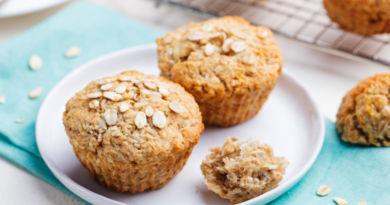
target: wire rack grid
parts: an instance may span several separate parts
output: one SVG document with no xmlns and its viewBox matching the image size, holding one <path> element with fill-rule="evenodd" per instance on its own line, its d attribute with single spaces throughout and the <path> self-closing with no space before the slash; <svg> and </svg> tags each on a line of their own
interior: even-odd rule
<svg viewBox="0 0 390 205">
<path fill-rule="evenodd" d="M 326 13 L 321 0 L 153 0 L 159 4 L 165 4 L 210 17 L 229 15 L 236 15 L 244 17 L 253 24 L 266 26 L 273 30 L 276 34 L 307 43 L 324 51 L 360 60 L 364 60 L 390 66 L 390 34 L 375 35 L 371 37 L 363 36 L 342 30 L 338 28 L 337 24 L 331 22 Z"/>
</svg>

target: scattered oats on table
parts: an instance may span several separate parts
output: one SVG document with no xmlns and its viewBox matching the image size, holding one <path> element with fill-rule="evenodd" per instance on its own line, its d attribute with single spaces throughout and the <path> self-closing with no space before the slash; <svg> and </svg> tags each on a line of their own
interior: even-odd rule
<svg viewBox="0 0 390 205">
<path fill-rule="evenodd" d="M 42 87 L 38 87 L 34 89 L 29 92 L 29 97 L 32 99 L 39 97 L 43 90 L 43 89 Z"/>
<path fill-rule="evenodd" d="M 279 182 L 282 180 L 285 170 L 289 163 L 284 157 L 275 157 L 271 146 L 264 144 L 260 144 L 259 141 L 248 140 L 244 142 L 239 142 L 238 139 L 229 137 L 222 147 L 210 147 L 211 154 L 207 155 L 201 166 L 202 173 L 205 179 L 204 182 L 210 190 L 224 198 L 229 199 L 231 203 L 240 203 L 261 195 L 277 187 Z"/>
<path fill-rule="evenodd" d="M 70 47 L 65 53 L 65 56 L 69 58 L 78 56 L 79 54 L 80 56 L 81 50 L 79 47 L 73 46 L 74 47 Z"/>
<path fill-rule="evenodd" d="M 348 205 L 347 201 L 343 199 L 338 197 L 334 197 L 333 200 L 339 205 Z"/>
<path fill-rule="evenodd" d="M 24 121 L 24 119 L 22 118 L 19 118 L 15 119 L 15 122 L 19 123 L 23 123 Z"/>
<path fill-rule="evenodd" d="M 33 70 L 35 71 L 40 69 L 42 66 L 43 65 L 42 60 L 38 55 L 32 55 L 30 58 L 29 63 L 29 67 Z"/>
<path fill-rule="evenodd" d="M 364 201 L 361 201 L 357 204 L 360 205 L 366 205 L 368 204 Z"/>
<path fill-rule="evenodd" d="M 317 195 L 321 196 L 325 196 L 327 195 L 331 192 L 331 188 L 329 186 L 325 185 L 321 185 L 318 189 L 317 191 Z"/>
<path fill-rule="evenodd" d="M 1 104 L 5 103 L 6 99 L 5 100 L 5 96 L 1 95 L 0 96 L 0 104 Z"/>
<path fill-rule="evenodd" d="M 162 77 L 149 76 L 135 71 L 121 73 L 115 76 L 96 80 L 87 85 L 84 89 L 75 94 L 66 104 L 66 110 L 63 115 L 63 122 L 70 142 L 77 157 L 93 179 L 103 186 L 117 192 L 142 192 L 148 189 L 157 189 L 163 187 L 176 175 L 180 172 L 186 163 L 204 128 L 199 108 L 193 97 L 180 86 Z M 176 102 L 172 110 L 172 102 Z"/>
</svg>

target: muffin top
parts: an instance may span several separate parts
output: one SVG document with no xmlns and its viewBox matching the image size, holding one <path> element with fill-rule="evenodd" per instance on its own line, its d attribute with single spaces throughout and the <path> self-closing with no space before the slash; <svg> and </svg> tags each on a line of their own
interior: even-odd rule
<svg viewBox="0 0 390 205">
<path fill-rule="evenodd" d="M 373 77 L 370 77 L 362 81 L 351 90 L 346 95 L 343 99 L 338 112 L 336 124 L 338 132 L 342 134 L 342 139 L 347 142 L 379 146 L 390 146 L 390 130 L 389 126 L 390 120 L 390 104 L 389 100 L 390 96 L 390 74 L 380 74 Z"/>
<path fill-rule="evenodd" d="M 170 79 L 182 85 L 195 96 L 198 102 L 212 98 L 237 94 L 243 94 L 250 90 L 260 88 L 269 81 L 273 81 L 278 78 L 281 73 L 283 58 L 277 43 L 274 39 L 272 33 L 268 28 L 254 26 L 244 19 L 240 17 L 227 16 L 222 18 L 214 19 L 199 23 L 190 23 L 168 34 L 164 37 L 155 41 L 158 43 L 159 65 L 161 75 Z"/>
<path fill-rule="evenodd" d="M 189 146 L 196 144 L 203 129 L 201 114 L 193 97 L 180 86 L 161 77 L 148 76 L 136 71 L 129 71 L 115 76 L 93 81 L 68 101 L 66 105 L 66 110 L 63 115 L 63 122 L 67 131 L 72 133 L 70 140 L 75 150 L 82 150 L 93 153 L 99 156 L 108 156 L 108 161 L 130 161 L 139 164 L 144 164 L 156 162 L 174 154 L 186 152 Z"/>
</svg>

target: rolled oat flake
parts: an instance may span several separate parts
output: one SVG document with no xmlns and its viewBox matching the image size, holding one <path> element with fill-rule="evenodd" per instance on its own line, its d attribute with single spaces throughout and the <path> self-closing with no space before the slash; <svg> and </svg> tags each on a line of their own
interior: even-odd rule
<svg viewBox="0 0 390 205">
<path fill-rule="evenodd" d="M 6 103 L 5 102 L 5 96 L 1 95 L 0 96 L 0 104 Z"/>
<path fill-rule="evenodd" d="M 317 191 L 317 195 L 321 196 L 325 196 L 329 194 L 331 190 L 331 189 L 330 187 L 326 185 L 323 185 L 319 187 Z"/>
<path fill-rule="evenodd" d="M 122 102 L 120 105 L 120 112 L 125 112 L 130 108 L 130 104 L 126 102 Z"/>
<path fill-rule="evenodd" d="M 97 100 L 92 100 L 89 102 L 89 106 L 91 109 L 95 109 L 99 106 L 100 102 Z"/>
<path fill-rule="evenodd" d="M 181 113 L 183 112 L 183 108 L 180 103 L 176 101 L 173 101 L 169 103 L 169 108 L 173 111 L 177 113 Z"/>
<path fill-rule="evenodd" d="M 32 99 L 37 98 L 42 92 L 43 88 L 42 87 L 38 87 L 34 89 L 29 92 L 29 97 Z"/>
<path fill-rule="evenodd" d="M 40 69 L 41 68 L 43 64 L 41 58 L 37 55 L 33 55 L 30 57 L 29 64 L 30 68 L 35 71 Z"/>
<path fill-rule="evenodd" d="M 153 125 L 159 128 L 161 128 L 165 127 L 166 123 L 166 118 L 163 112 L 160 111 L 156 111 L 153 115 Z"/>
<path fill-rule="evenodd" d="M 169 95 L 169 91 L 165 88 L 163 87 L 159 87 L 159 93 L 163 95 L 164 96 L 168 96 Z"/>
<path fill-rule="evenodd" d="M 116 123 L 117 117 L 117 111 L 114 109 L 108 109 L 104 114 L 105 119 L 108 125 L 114 125 Z"/>
<path fill-rule="evenodd" d="M 136 127 L 140 129 L 146 126 L 147 122 L 146 116 L 144 112 L 139 112 L 136 116 L 135 121 L 135 125 L 138 126 Z"/>
<path fill-rule="evenodd" d="M 70 47 L 65 53 L 65 56 L 69 58 L 78 56 L 81 52 L 81 49 L 79 47 L 73 46 L 74 47 Z"/>
<path fill-rule="evenodd" d="M 151 106 L 147 106 L 145 110 L 145 113 L 147 117 L 149 117 L 153 116 L 154 112 L 153 108 Z"/>
<path fill-rule="evenodd" d="M 15 119 L 15 122 L 19 123 L 23 123 L 24 121 L 24 119 L 22 118 L 19 118 Z"/>
<path fill-rule="evenodd" d="M 338 197 L 334 197 L 333 200 L 339 205 L 347 205 L 348 204 L 346 200 L 343 199 Z"/>
</svg>

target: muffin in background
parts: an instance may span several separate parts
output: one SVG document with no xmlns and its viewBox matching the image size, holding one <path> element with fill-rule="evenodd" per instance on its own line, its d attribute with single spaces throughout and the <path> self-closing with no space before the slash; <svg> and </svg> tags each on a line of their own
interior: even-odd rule
<svg viewBox="0 0 390 205">
<path fill-rule="evenodd" d="M 262 107 L 276 83 L 281 74 L 283 62 L 282 54 L 277 43 L 274 39 L 271 30 L 265 27 L 254 26 L 241 17 L 226 16 L 222 18 L 213 19 L 198 23 L 190 23 L 168 34 L 164 37 L 156 40 L 158 46 L 159 66 L 162 76 L 180 84 L 190 93 L 194 96 L 199 105 L 203 118 L 204 123 L 225 126 L 229 126 L 241 123 L 255 116 Z"/>
<path fill-rule="evenodd" d="M 199 108 L 193 97 L 180 86 L 161 77 L 148 76 L 135 71 L 131 71 L 94 81 L 88 85 L 69 100 L 66 105 L 66 110 L 63 115 L 63 121 L 65 129 L 77 158 L 95 181 L 115 192 L 141 192 L 147 189 L 156 189 L 162 187 L 181 171 L 204 129 Z"/>
<path fill-rule="evenodd" d="M 374 0 L 324 0 L 324 6 L 330 19 L 335 22 L 343 29 L 363 35 L 371 36 L 375 34 L 390 33 L 390 0 L 382 0 L 378 1 Z"/>
<path fill-rule="evenodd" d="M 210 190 L 224 198 L 229 199 L 231 203 L 240 203 L 261 195 L 277 187 L 279 182 L 283 179 L 283 175 L 285 174 L 285 170 L 289 163 L 284 157 L 275 157 L 271 146 L 264 144 L 260 144 L 259 141 L 248 140 L 244 142 L 240 142 L 235 138 L 228 138 L 222 147 L 213 147 L 209 149 L 212 153 L 206 156 L 206 160 L 202 161 L 201 170 L 205 178 L 204 182 Z"/>
<path fill-rule="evenodd" d="M 378 74 L 378 75 L 365 79 L 358 83 L 353 89 L 349 91 L 343 99 L 337 114 L 337 121 L 336 119 L 337 130 L 343 141 L 355 144 L 372 145 L 380 147 L 381 146 L 390 146 L 390 129 L 389 125 L 390 121 L 390 103 L 389 99 L 390 95 L 390 74 Z"/>
</svg>

